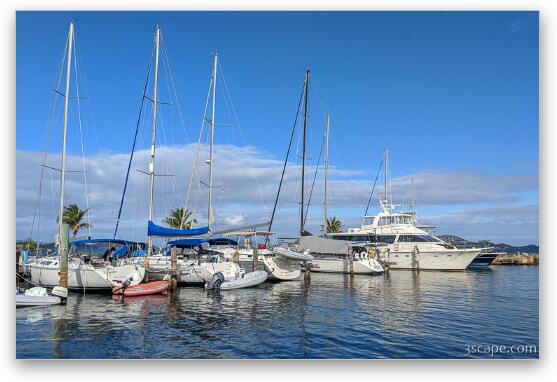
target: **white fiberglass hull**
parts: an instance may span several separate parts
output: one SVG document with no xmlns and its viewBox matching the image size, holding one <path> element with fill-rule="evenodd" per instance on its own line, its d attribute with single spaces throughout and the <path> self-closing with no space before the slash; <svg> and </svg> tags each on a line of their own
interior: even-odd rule
<svg viewBox="0 0 557 382">
<path fill-rule="evenodd" d="M 294 280 L 300 277 L 301 271 L 300 262 L 287 259 L 277 256 L 267 255 L 265 256 L 260 256 L 257 265 L 257 270 L 265 270 L 268 274 L 268 280 L 279 281 L 287 281 Z M 247 270 L 254 271 L 253 265 L 254 265 L 253 259 L 247 260 L 243 260 L 240 256 L 239 266 Z"/>
<path fill-rule="evenodd" d="M 257 270 L 265 270 L 268 274 L 268 280 L 279 281 L 285 281 L 294 280 L 300 277 L 301 272 L 300 261 L 296 259 L 287 258 L 282 256 L 274 255 L 267 249 L 260 249 L 258 252 Z M 242 249 L 238 250 L 234 248 L 224 248 L 220 250 L 226 258 L 232 259 L 235 253 L 237 253 L 239 265 L 247 271 L 254 271 L 253 250 Z"/>
<path fill-rule="evenodd" d="M 267 272 L 273 277 L 270 278 L 284 281 L 299 279 L 301 272 L 300 265 L 298 261 L 294 261 L 282 258 L 279 256 L 267 256 L 262 258 L 263 263 Z"/>
<path fill-rule="evenodd" d="M 324 273 L 339 273 L 350 274 L 350 263 L 348 258 L 322 258 L 316 257 L 311 263 L 312 265 L 311 272 Z M 383 267 L 374 259 L 370 258 L 366 259 L 353 260 L 353 268 L 354 274 L 380 274 L 384 272 Z"/>
<path fill-rule="evenodd" d="M 481 249 L 454 249 L 456 250 L 436 251 L 427 251 L 415 253 L 413 252 L 393 251 L 382 255 L 381 259 L 389 264 L 389 269 L 409 269 L 432 270 L 461 271 L 465 270 L 468 266 L 480 253 Z"/>
<path fill-rule="evenodd" d="M 232 279 L 228 279 L 220 285 L 220 290 L 231 290 L 236 289 L 247 288 L 255 286 L 260 284 L 266 281 L 267 277 L 267 272 L 263 271 L 255 271 L 253 272 L 247 273 L 242 276 L 238 276 Z"/>
<path fill-rule="evenodd" d="M 221 272 L 226 277 L 233 277 L 238 270 L 236 265 L 231 262 L 221 262 L 217 263 L 199 262 L 195 260 L 187 259 L 177 259 L 177 282 L 187 284 L 203 284 L 211 279 L 214 273 Z M 171 262 L 169 256 L 151 256 L 149 260 L 147 275 L 149 280 L 162 280 L 166 275 L 170 273 L 171 267 Z M 143 264 L 143 259 L 139 260 Z"/>
<path fill-rule="evenodd" d="M 131 264 L 114 267 L 112 266 L 94 267 L 90 264 L 71 261 L 68 267 L 68 289 L 97 290 L 111 290 L 114 285 L 122 282 L 128 279 L 132 279 L 131 285 L 137 285 L 143 280 L 145 273 L 145 269 L 140 266 Z M 40 285 L 44 287 L 54 287 L 59 285 L 60 274 L 60 268 L 56 259 L 49 260 L 41 260 L 30 265 L 31 275 L 31 281 L 36 285 Z"/>
<path fill-rule="evenodd" d="M 18 293 L 20 294 L 16 294 L 16 307 L 35 306 L 45 306 L 56 305 L 61 304 L 61 300 L 59 297 L 47 295 L 48 296 L 29 296 L 22 293 Z"/>
</svg>

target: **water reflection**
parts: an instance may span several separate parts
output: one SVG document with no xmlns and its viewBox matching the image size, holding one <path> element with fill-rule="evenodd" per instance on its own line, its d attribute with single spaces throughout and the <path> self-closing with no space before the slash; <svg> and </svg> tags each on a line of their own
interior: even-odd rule
<svg viewBox="0 0 557 382">
<path fill-rule="evenodd" d="M 312 274 L 310 283 L 305 280 L 263 284 L 255 288 L 207 293 L 202 288 L 184 287 L 165 295 L 126 298 L 98 295 L 71 295 L 66 306 L 18 309 L 16 313 L 17 327 L 17 353 L 20 358 L 360 358 L 464 357 L 464 344 L 474 343 L 519 344 L 538 344 L 538 268 L 501 267 L 489 272 L 428 272 L 392 271 L 388 275 L 372 277 L 362 275 Z"/>
</svg>

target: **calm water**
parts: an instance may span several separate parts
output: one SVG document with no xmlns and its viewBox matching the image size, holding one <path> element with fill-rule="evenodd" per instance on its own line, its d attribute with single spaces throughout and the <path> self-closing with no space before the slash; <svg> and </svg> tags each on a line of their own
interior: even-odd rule
<svg viewBox="0 0 557 382">
<path fill-rule="evenodd" d="M 106 295 L 71 295 L 66 306 L 21 308 L 16 310 L 17 344 L 17 358 L 470 358 L 492 358 L 491 353 L 466 355 L 468 346 L 481 345 L 482 352 L 487 345 L 536 345 L 537 354 L 495 354 L 494 358 L 539 358 L 538 267 L 498 266 L 488 270 L 457 273 L 392 271 L 389 276 L 355 276 L 312 274 L 310 284 L 300 281 L 261 285 L 256 288 L 207 294 L 202 288 L 182 287 L 170 296 L 151 296 L 120 301 Z"/>
</svg>

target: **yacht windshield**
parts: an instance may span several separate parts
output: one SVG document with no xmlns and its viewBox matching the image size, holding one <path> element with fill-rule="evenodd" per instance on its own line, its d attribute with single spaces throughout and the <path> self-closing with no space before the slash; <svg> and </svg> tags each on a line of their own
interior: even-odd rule
<svg viewBox="0 0 557 382">
<path fill-rule="evenodd" d="M 441 240 L 429 235 L 399 235 L 397 242 L 441 242 Z"/>
</svg>

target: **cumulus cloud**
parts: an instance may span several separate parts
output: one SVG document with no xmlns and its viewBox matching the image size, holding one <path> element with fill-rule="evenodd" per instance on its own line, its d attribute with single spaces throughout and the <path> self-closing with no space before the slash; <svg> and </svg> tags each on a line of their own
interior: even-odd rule
<svg viewBox="0 0 557 382">
<path fill-rule="evenodd" d="M 240 147 L 232 145 L 216 145 L 214 150 L 213 203 L 215 218 L 215 229 L 225 229 L 242 223 L 249 224 L 264 222 L 269 220 L 283 166 L 283 162 L 254 147 Z M 502 222 L 512 224 L 502 211 L 517 203 L 522 192 L 537 190 L 537 177 L 521 175 L 506 176 L 485 174 L 468 171 L 453 172 L 428 170 L 392 179 L 393 198 L 397 200 L 410 199 L 411 179 L 415 181 L 416 198 L 420 206 L 493 205 L 499 207 L 484 211 L 482 216 Z M 81 208 L 90 207 L 89 217 L 93 226 L 92 233 L 96 236 L 112 236 L 122 193 L 129 154 L 101 152 L 85 157 L 69 155 L 67 163 L 68 172 L 66 184 L 66 203 L 77 203 Z M 43 153 L 18 150 L 16 155 L 17 209 L 16 221 L 18 238 L 26 238 L 33 231 L 33 236 L 49 241 L 53 236 L 59 205 L 59 172 L 45 167 L 41 168 Z M 164 146 L 157 148 L 154 221 L 160 223 L 172 208 L 181 207 L 184 203 L 196 155 L 196 145 Z M 148 169 L 149 151 L 143 150 L 135 152 L 118 236 L 144 240 L 148 213 L 149 176 L 144 173 Z M 356 224 L 366 205 L 372 184 L 368 173 L 357 169 L 330 167 L 329 206 L 334 213 L 345 214 L 347 222 Z M 273 228 L 280 234 L 295 235 L 299 222 L 300 166 L 289 163 Z M 188 201 L 188 208 L 193 211 L 199 224 L 205 224 L 207 220 L 208 170 L 206 149 L 202 147 Z M 312 205 L 308 219 L 308 229 L 318 233 L 322 221 L 323 175 L 319 169 L 312 196 Z M 464 211 L 440 216 L 427 217 L 444 224 L 470 218 Z M 308 166 L 306 173 L 307 202 L 316 167 Z M 60 156 L 52 154 L 47 157 L 46 166 L 59 168 Z M 375 206 L 382 190 L 379 185 L 372 202 Z M 43 176 L 40 198 L 37 198 L 42 170 Z M 537 215 L 528 221 L 537 223 Z M 86 179 L 88 185 L 86 194 L 84 184 Z"/>
</svg>

